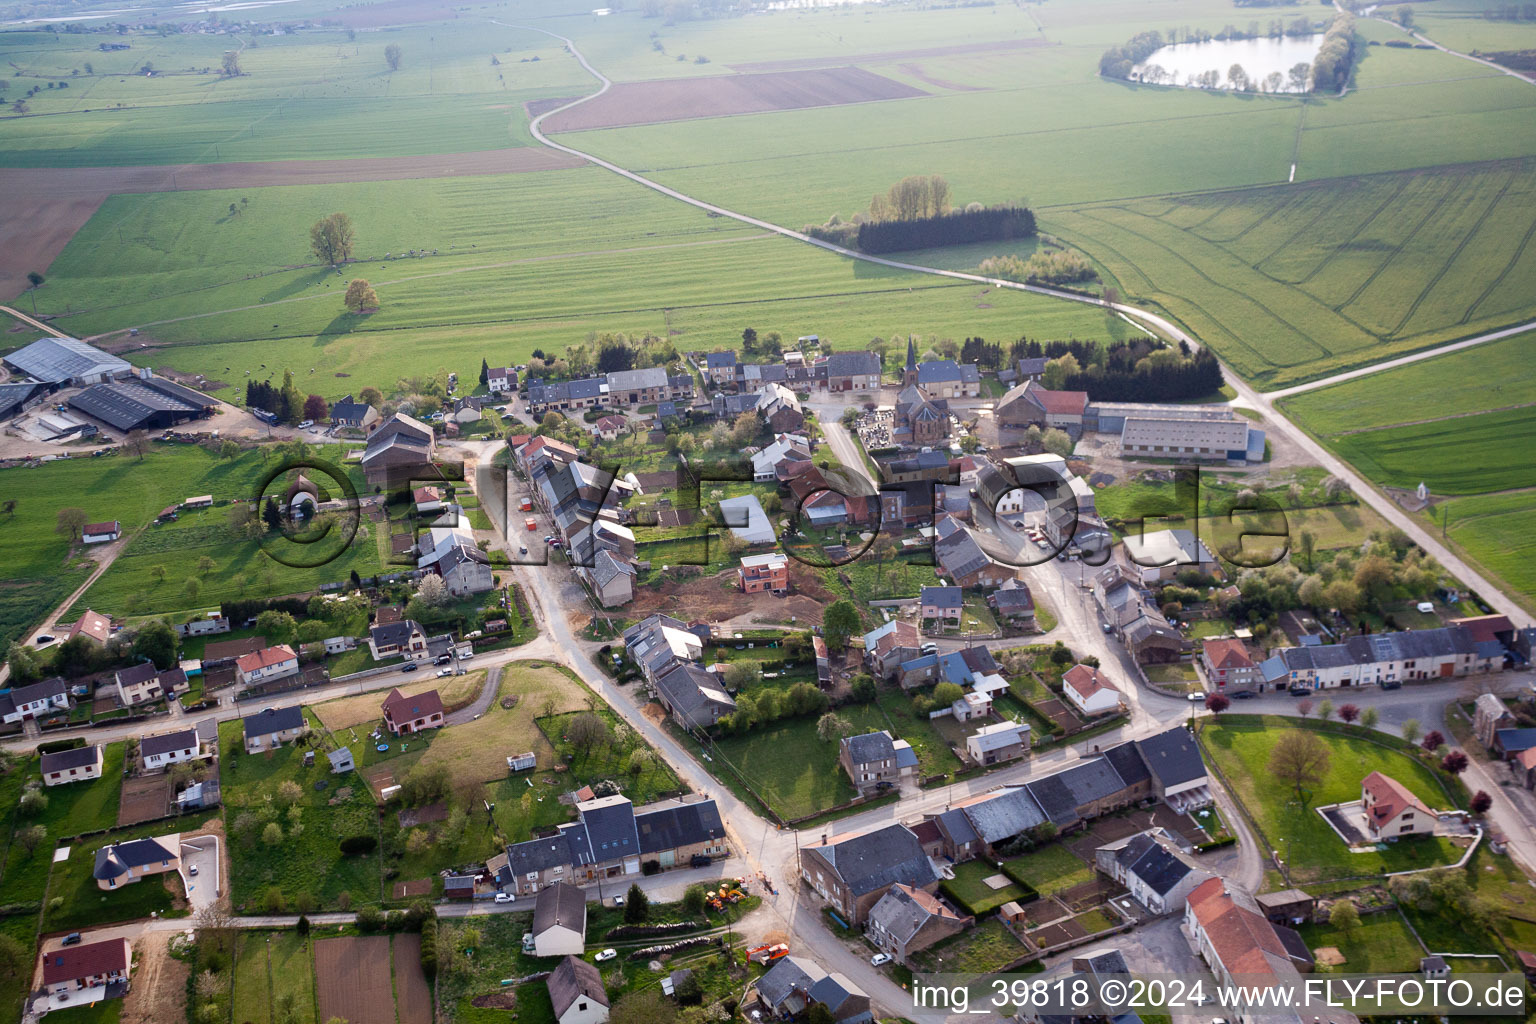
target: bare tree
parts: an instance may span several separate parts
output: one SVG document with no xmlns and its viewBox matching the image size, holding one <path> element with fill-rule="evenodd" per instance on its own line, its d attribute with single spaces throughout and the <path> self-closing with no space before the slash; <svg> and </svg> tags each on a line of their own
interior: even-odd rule
<svg viewBox="0 0 1536 1024">
<path fill-rule="evenodd" d="M 402 52 L 399 45 L 391 43 L 387 45 L 384 52 L 387 65 L 390 71 L 398 71 L 401 65 Z"/>
<path fill-rule="evenodd" d="M 151 446 L 151 442 L 146 431 L 142 429 L 138 429 L 128 432 L 123 441 L 124 450 L 133 454 L 141 461 Z"/>
<path fill-rule="evenodd" d="M 87 523 L 87 515 L 83 509 L 75 507 L 68 507 L 59 510 L 56 519 L 55 532 L 71 541 L 75 541 L 81 539 L 84 527 Z"/>
<path fill-rule="evenodd" d="M 1330 755 L 1326 744 L 1314 733 L 1308 730 L 1290 730 L 1282 735 L 1272 752 L 1268 765 L 1269 771 L 1277 778 L 1294 787 L 1298 797 L 1302 797 L 1304 787 L 1318 783 L 1325 777 L 1330 765 Z"/>
</svg>

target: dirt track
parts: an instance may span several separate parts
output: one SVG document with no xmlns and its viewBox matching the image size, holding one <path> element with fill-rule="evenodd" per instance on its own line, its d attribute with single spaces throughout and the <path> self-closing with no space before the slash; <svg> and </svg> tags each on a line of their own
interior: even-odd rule
<svg viewBox="0 0 1536 1024">
<path fill-rule="evenodd" d="M 617 84 L 597 98 L 551 117 L 543 126 L 546 131 L 561 132 L 681 120 L 926 96 L 922 90 L 859 68 L 841 66 L 809 70 L 663 80 Z"/>
<path fill-rule="evenodd" d="M 1039 38 L 1024 38 L 994 42 L 945 46 L 908 50 L 857 54 L 839 57 L 801 58 L 727 65 L 734 71 L 749 73 L 814 70 L 852 65 L 889 64 L 897 62 L 1029 49 L 1050 45 L 1046 40 Z"/>
<path fill-rule="evenodd" d="M 34 169 L 0 168 L 0 296 L 14 296 L 27 286 L 25 274 L 32 270 L 44 271 L 110 194 L 223 189 L 362 181 L 490 175 L 567 168 L 582 165 L 579 159 L 541 147 L 521 147 L 480 152 L 333 161 L 285 161 L 184 165 Z"/>
</svg>

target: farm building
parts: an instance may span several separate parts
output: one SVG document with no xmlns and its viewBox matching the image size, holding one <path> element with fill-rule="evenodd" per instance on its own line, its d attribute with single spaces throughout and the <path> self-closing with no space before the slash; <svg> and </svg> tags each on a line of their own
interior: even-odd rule
<svg viewBox="0 0 1536 1024">
<path fill-rule="evenodd" d="M 82 530 L 82 542 L 86 544 L 108 543 L 118 540 L 121 534 L 120 521 L 113 520 L 104 522 L 87 524 Z"/>
<path fill-rule="evenodd" d="M 136 377 L 127 379 L 97 384 L 71 397 L 68 402 L 70 407 L 120 431 L 168 429 L 189 420 L 211 417 L 218 408 L 217 401 L 182 385 L 156 377 Z"/>
<path fill-rule="evenodd" d="M 48 392 L 47 386 L 39 382 L 25 381 L 0 384 L 0 421 L 13 418 L 41 402 Z"/>
<path fill-rule="evenodd" d="M 132 364 L 84 342 L 67 338 L 42 338 L 5 357 L 2 361 L 17 375 L 34 379 L 57 388 L 63 386 L 80 386 L 96 384 L 133 371 Z"/>
</svg>

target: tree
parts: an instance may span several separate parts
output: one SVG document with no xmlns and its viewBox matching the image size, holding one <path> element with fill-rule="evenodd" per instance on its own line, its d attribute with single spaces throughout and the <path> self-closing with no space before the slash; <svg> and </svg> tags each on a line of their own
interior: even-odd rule
<svg viewBox="0 0 1536 1024">
<path fill-rule="evenodd" d="M 262 518 L 268 529 L 274 531 L 281 529 L 282 523 L 282 514 L 275 497 L 269 495 L 263 507 Z"/>
<path fill-rule="evenodd" d="M 370 386 L 362 388 L 358 395 L 359 401 L 365 404 L 376 407 L 382 404 L 383 398 L 381 391 L 377 388 Z"/>
<path fill-rule="evenodd" d="M 435 574 L 428 574 L 419 581 L 416 597 L 429 607 L 443 607 L 454 599 L 440 576 Z"/>
<path fill-rule="evenodd" d="M 1320 782 L 1327 774 L 1330 763 L 1330 755 L 1326 744 L 1313 732 L 1301 728 L 1285 732 L 1274 747 L 1268 765 L 1269 771 L 1277 778 L 1294 787 L 1298 797 L 1302 797 L 1303 788 Z"/>
<path fill-rule="evenodd" d="M 346 307 L 360 313 L 366 308 L 378 308 L 380 304 L 375 290 L 363 279 L 354 279 L 348 286 L 344 300 Z"/>
<path fill-rule="evenodd" d="M 36 824 L 16 831 L 16 838 L 30 857 L 36 849 L 47 838 L 47 830 L 42 824 Z"/>
<path fill-rule="evenodd" d="M 645 892 L 636 883 L 631 885 L 625 897 L 624 919 L 625 923 L 632 924 L 643 923 L 649 917 L 649 900 Z"/>
<path fill-rule="evenodd" d="M 173 668 L 177 663 L 177 653 L 178 643 L 176 631 L 164 621 L 154 620 L 140 626 L 134 638 L 132 649 L 134 655 L 154 662 L 158 668 L 163 670 Z"/>
<path fill-rule="evenodd" d="M 1469 808 L 1472 814 L 1479 816 L 1485 815 L 1492 805 L 1492 796 L 1485 791 L 1479 790 L 1472 797 L 1469 804 Z"/>
<path fill-rule="evenodd" d="M 728 688 L 733 691 L 739 690 L 755 685 L 762 680 L 762 672 L 761 663 L 754 660 L 733 661 L 728 665 L 724 674 L 724 680 Z"/>
<path fill-rule="evenodd" d="M 1358 912 L 1350 898 L 1340 898 L 1332 907 L 1329 914 L 1329 922 L 1331 926 L 1347 934 L 1351 933 L 1359 927 L 1361 922 Z"/>
<path fill-rule="evenodd" d="M 384 52 L 386 63 L 390 71 L 396 71 L 400 69 L 402 53 L 400 45 L 391 43 L 385 47 Z"/>
<path fill-rule="evenodd" d="M 75 507 L 67 507 L 59 510 L 56 517 L 55 532 L 72 542 L 80 540 L 83 535 L 83 529 L 88 520 L 87 514 L 83 509 Z"/>
<path fill-rule="evenodd" d="M 848 638 L 858 630 L 860 623 L 857 607 L 849 599 L 840 599 L 827 607 L 824 613 L 823 626 L 824 638 L 830 651 L 841 651 L 846 647 Z"/>
<path fill-rule="evenodd" d="M 45 281 L 44 276 L 36 271 L 31 271 L 26 275 L 29 282 L 28 292 L 31 293 L 31 299 L 34 316 L 36 313 L 36 303 L 35 292 Z M 18 113 L 25 112 L 25 101 L 17 100 L 15 106 Z"/>
<path fill-rule="evenodd" d="M 1310 63 L 1302 62 L 1294 65 L 1288 70 L 1288 80 L 1293 91 L 1301 92 L 1305 91 L 1310 76 L 1311 68 Z"/>
<path fill-rule="evenodd" d="M 195 577 L 188 577 L 184 582 L 184 592 L 187 596 L 188 600 L 195 603 L 200 594 L 201 584 L 199 580 Z"/>
<path fill-rule="evenodd" d="M 24 947 L 20 941 L 8 934 L 0 935 L 0 976 L 11 978 L 17 977 L 24 965 L 30 967 L 31 961 L 30 950 Z"/>
<path fill-rule="evenodd" d="M 1339 718 L 1346 723 L 1353 723 L 1360 717 L 1361 709 L 1357 706 L 1351 703 L 1347 703 L 1339 707 L 1338 712 Z"/>
<path fill-rule="evenodd" d="M 693 884 L 686 889 L 682 899 L 682 903 L 685 911 L 690 917 L 699 918 L 704 912 L 706 900 L 706 891 L 704 886 L 700 884 Z"/>
<path fill-rule="evenodd" d="M 1452 750 L 1443 757 L 1439 766 L 1441 770 L 1454 776 L 1458 776 L 1469 767 L 1469 759 L 1467 754 L 1459 750 Z"/>
<path fill-rule="evenodd" d="M 850 693 L 852 700 L 858 703 L 868 703 L 876 699 L 877 693 L 877 688 L 874 678 L 867 673 L 858 673 L 850 681 Z"/>
<path fill-rule="evenodd" d="M 292 644 L 297 638 L 297 625 L 293 615 L 285 611 L 267 608 L 256 616 L 256 632 L 264 637 L 269 645 Z"/>
<path fill-rule="evenodd" d="M 608 1024 L 676 1024 L 678 1013 L 676 1004 L 661 995 L 659 988 L 650 987 L 624 995 L 614 1003 L 608 1015 Z"/>
<path fill-rule="evenodd" d="M 1432 754 L 1436 753 L 1446 742 L 1443 734 L 1437 730 L 1432 730 L 1423 737 L 1420 745 L 1425 752 Z"/>
<path fill-rule="evenodd" d="M 1298 538 L 1300 550 L 1306 560 L 1309 573 L 1313 568 L 1313 562 L 1316 542 L 1316 538 L 1311 530 L 1304 529 L 1299 532 Z"/>
<path fill-rule="evenodd" d="M 34 817 L 41 814 L 47 807 L 49 803 L 49 797 L 39 790 L 29 789 L 21 797 L 18 803 L 18 810 L 23 816 Z"/>
<path fill-rule="evenodd" d="M 1410 718 L 1404 721 L 1399 728 L 1403 738 L 1407 743 L 1412 744 L 1416 742 L 1420 735 L 1421 730 L 1421 726 L 1418 720 Z"/>
<path fill-rule="evenodd" d="M 298 803 L 303 798 L 303 789 L 295 780 L 288 779 L 279 784 L 275 793 L 275 801 L 279 808 L 284 810 Z"/>
<path fill-rule="evenodd" d="M 1231 699 L 1224 694 L 1218 693 L 1207 695 L 1205 702 L 1205 707 L 1214 714 L 1218 715 L 1230 708 L 1231 704 Z"/>
<path fill-rule="evenodd" d="M 329 415 L 329 405 L 322 395 L 314 394 L 309 394 L 305 400 L 302 408 L 304 419 L 318 423 L 326 420 Z"/>
<path fill-rule="evenodd" d="M 823 742 L 829 742 L 847 735 L 852 729 L 851 724 L 844 718 L 833 712 L 827 712 L 821 716 L 817 723 L 817 736 Z"/>
<path fill-rule="evenodd" d="M 1310 699 L 1302 699 L 1296 706 L 1298 714 L 1304 718 L 1310 715 L 1314 705 Z"/>
<path fill-rule="evenodd" d="M 1360 721 L 1363 726 L 1374 729 L 1377 725 L 1380 717 L 1378 709 L 1374 707 L 1367 707 L 1361 712 Z"/>
<path fill-rule="evenodd" d="M 829 1009 L 822 1003 L 813 1003 L 807 1015 L 807 1024 L 835 1024 L 835 1018 Z"/>
<path fill-rule="evenodd" d="M 354 242 L 354 229 L 348 214 L 338 212 L 321 219 L 311 226 L 310 236 L 312 252 L 324 263 L 335 266 L 350 259 Z"/>
<path fill-rule="evenodd" d="M 1048 390 L 1063 390 L 1068 378 L 1082 372 L 1081 364 L 1070 352 L 1050 360 L 1046 363 L 1041 376 L 1041 385 Z"/>
<path fill-rule="evenodd" d="M 261 834 L 261 841 L 266 845 L 271 846 L 275 846 L 281 843 L 284 837 L 281 826 L 276 822 L 269 822 L 264 828 Z"/>
<path fill-rule="evenodd" d="M 1074 443 L 1066 432 L 1058 428 L 1051 428 L 1044 431 L 1040 441 L 1047 451 L 1062 458 L 1070 457 L 1073 453 Z"/>
<path fill-rule="evenodd" d="M 122 443 L 124 450 L 135 455 L 141 462 L 151 446 L 151 442 L 146 432 L 142 428 L 128 432 Z"/>
<path fill-rule="evenodd" d="M 595 749 L 608 746 L 612 739 L 611 731 L 606 723 L 597 715 L 589 711 L 578 714 L 566 728 L 566 739 L 579 753 L 588 754 Z"/>
<path fill-rule="evenodd" d="M 239 53 L 236 51 L 225 51 L 222 57 L 222 75 L 230 77 L 239 77 L 242 73 L 239 58 Z"/>
<path fill-rule="evenodd" d="M 957 683 L 946 681 L 936 685 L 932 692 L 932 697 L 935 707 L 945 707 L 952 704 L 963 697 L 964 691 Z"/>
<path fill-rule="evenodd" d="M 1318 705 L 1317 709 L 1319 718 L 1326 721 L 1331 719 L 1335 709 L 1331 699 L 1324 698 Z"/>
</svg>

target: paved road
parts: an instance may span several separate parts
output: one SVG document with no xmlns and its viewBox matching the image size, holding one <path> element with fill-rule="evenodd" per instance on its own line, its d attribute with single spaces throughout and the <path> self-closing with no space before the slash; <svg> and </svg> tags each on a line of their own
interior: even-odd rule
<svg viewBox="0 0 1536 1024">
<path fill-rule="evenodd" d="M 468 723 L 478 718 L 489 709 L 499 689 L 501 667 L 497 665 L 489 668 L 481 692 L 473 703 L 445 716 L 445 724 L 449 726 Z"/>
</svg>

